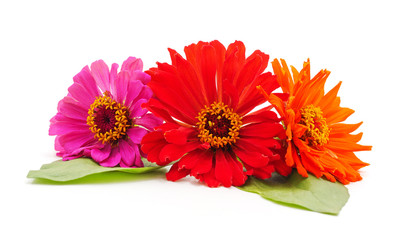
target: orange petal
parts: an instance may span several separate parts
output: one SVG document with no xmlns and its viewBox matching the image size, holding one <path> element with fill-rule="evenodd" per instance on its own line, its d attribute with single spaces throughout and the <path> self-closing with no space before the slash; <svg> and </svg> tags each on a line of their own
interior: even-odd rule
<svg viewBox="0 0 405 240">
<path fill-rule="evenodd" d="M 331 130 L 331 135 L 339 133 L 350 133 L 354 131 L 359 128 L 362 124 L 364 122 L 359 122 L 361 123 L 353 124 L 345 124 L 341 123 L 333 124 L 329 126 L 328 126 Z"/>
</svg>

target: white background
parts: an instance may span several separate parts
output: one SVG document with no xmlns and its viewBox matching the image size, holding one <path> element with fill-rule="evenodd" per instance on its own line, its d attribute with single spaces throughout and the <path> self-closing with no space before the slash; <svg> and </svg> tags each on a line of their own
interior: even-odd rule
<svg viewBox="0 0 405 240">
<path fill-rule="evenodd" d="M 182 1 L 93 1 L 1 1 L 0 6 L 0 63 L 1 97 L 0 136 L 1 141 L 0 190 L 0 239 L 263 239 L 364 239 L 368 238 L 403 239 L 404 195 L 403 174 L 405 166 L 404 147 L 404 68 L 405 64 L 404 9 L 400 1 L 318 1 L 277 1 L 273 3 L 269 1 Z M 373 145 L 373 151 L 359 153 L 360 158 L 371 165 L 362 170 L 363 181 L 347 185 L 351 196 L 338 217 L 286 207 L 265 200 L 257 195 L 230 188 L 209 189 L 190 178 L 174 183 L 166 181 L 162 173 L 137 176 L 121 174 L 118 183 L 110 173 L 104 182 L 93 178 L 92 183 L 63 185 L 37 184 L 25 177 L 28 171 L 58 159 L 53 148 L 53 137 L 48 136 L 49 119 L 56 113 L 57 102 L 65 96 L 74 76 L 84 66 L 102 58 L 109 64 L 116 62 L 120 64 L 129 56 L 142 57 L 145 68 L 154 67 L 156 61 L 170 61 L 167 46 L 182 52 L 184 46 L 201 40 L 208 41 L 216 39 L 226 45 L 241 39 L 246 45 L 248 54 L 259 48 L 272 58 L 284 58 L 290 64 L 300 69 L 304 60 L 311 58 L 312 75 L 324 67 L 332 71 L 327 84 L 327 90 L 343 80 L 341 91 L 342 106 L 353 108 L 357 112 L 346 122 L 351 123 L 365 121 L 359 130 L 365 133 L 361 144 Z"/>
</svg>

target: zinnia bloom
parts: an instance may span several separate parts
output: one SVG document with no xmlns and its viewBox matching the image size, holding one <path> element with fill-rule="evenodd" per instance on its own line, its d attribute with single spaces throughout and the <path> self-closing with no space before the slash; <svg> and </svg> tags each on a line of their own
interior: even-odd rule
<svg viewBox="0 0 405 240">
<path fill-rule="evenodd" d="M 277 96 L 273 94 L 268 95 L 263 87 L 258 87 L 272 105 L 274 105 L 283 120 L 286 128 L 287 142 L 287 150 L 285 158 L 286 164 L 291 167 L 295 167 L 302 176 L 307 177 L 309 172 L 313 174 L 318 178 L 324 176 L 329 180 L 333 182 L 337 180 L 344 184 L 351 182 L 358 181 L 362 179 L 358 171 L 361 168 L 368 165 L 357 158 L 354 152 L 358 151 L 371 150 L 371 146 L 364 146 L 357 144 L 362 137 L 362 133 L 354 135 L 350 134 L 358 128 L 362 123 L 352 124 L 348 124 L 340 123 L 354 113 L 352 109 L 340 107 L 340 99 L 337 95 L 341 82 L 326 94 L 324 92 L 324 84 L 330 72 L 326 70 L 322 70 L 314 77 L 310 79 L 310 65 L 309 60 L 304 63 L 303 69 L 299 72 L 291 66 L 292 76 L 285 61 L 281 58 L 281 65 L 277 59 L 272 62 L 273 68 L 283 92 L 289 94 L 289 98 L 286 102 Z"/>
<path fill-rule="evenodd" d="M 142 71 L 143 65 L 142 60 L 130 56 L 123 64 L 119 73 L 117 73 L 118 64 L 113 64 L 110 71 L 104 61 L 100 60 L 91 64 L 91 70 L 87 65 L 73 78 L 74 82 L 68 89 L 69 94 L 58 103 L 58 113 L 51 120 L 49 135 L 56 135 L 55 149 L 60 152 L 56 154 L 66 160 L 74 159 L 80 157 L 90 157 L 102 166 L 109 167 L 119 166 L 124 167 L 143 167 L 139 145 L 142 138 L 147 132 L 152 131 L 154 127 L 161 125 L 162 121 L 140 106 L 149 100 L 152 95 L 152 90 L 145 85 L 150 81 L 150 76 Z"/>
<path fill-rule="evenodd" d="M 148 160 L 159 165 L 164 165 L 177 160 L 166 175 L 168 180 L 175 181 L 188 175 L 193 176 L 211 187 L 216 187 L 220 185 L 228 187 L 232 185 L 238 186 L 244 184 L 249 174 L 263 179 L 270 177 L 272 172 L 276 170 L 282 174 L 288 175 L 291 169 L 286 166 L 281 156 L 284 155 L 280 140 L 285 137 L 285 132 L 275 112 L 268 111 L 268 107 L 251 113 L 255 107 L 265 102 L 265 98 L 257 91 L 256 86 L 261 85 L 266 91 L 270 92 L 279 87 L 274 75 L 269 72 L 263 73 L 268 64 L 269 56 L 258 50 L 245 59 L 245 45 L 237 40 L 226 49 L 219 41 L 212 41 L 189 45 L 185 48 L 186 60 L 174 50 L 169 49 L 172 64 L 164 63 L 157 63 L 157 68 L 151 68 L 148 72 L 152 78 L 149 85 L 155 94 L 146 105 L 151 112 L 164 119 L 166 123 L 158 127 L 157 131 L 149 133 L 142 139 L 142 150 L 148 154 Z"/>
</svg>

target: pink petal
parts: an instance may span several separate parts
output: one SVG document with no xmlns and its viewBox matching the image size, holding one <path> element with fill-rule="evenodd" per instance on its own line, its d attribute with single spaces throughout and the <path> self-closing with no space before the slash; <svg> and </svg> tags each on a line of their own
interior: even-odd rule
<svg viewBox="0 0 405 240">
<path fill-rule="evenodd" d="M 135 146 L 133 147 L 135 151 L 135 164 L 133 164 L 137 167 L 143 167 L 144 165 L 141 159 L 141 154 L 139 148 L 139 146 Z"/>
<path fill-rule="evenodd" d="M 132 118 L 139 117 L 144 115 L 149 111 L 145 108 L 142 108 L 141 105 L 149 101 L 146 99 L 139 99 L 139 100 L 130 106 L 130 117 Z"/>
<path fill-rule="evenodd" d="M 99 143 L 98 141 L 94 140 L 87 144 L 70 152 L 65 152 L 63 155 L 63 160 L 69 160 L 84 156 L 87 157 L 91 157 L 91 150 L 94 149 L 98 149 L 102 147 Z"/>
<path fill-rule="evenodd" d="M 105 161 L 100 162 L 100 165 L 106 167 L 114 167 L 118 165 L 121 160 L 121 157 L 118 146 L 117 148 L 116 146 L 115 148 L 113 148 L 109 157 L 104 160 Z"/>
<path fill-rule="evenodd" d="M 152 96 L 153 94 L 152 90 L 147 86 L 145 85 L 143 86 L 141 91 L 136 99 L 145 99 L 149 100 Z"/>
<path fill-rule="evenodd" d="M 88 109 L 95 99 L 95 96 L 90 94 L 89 93 L 82 85 L 78 84 L 72 84 L 68 89 L 68 90 L 70 94 L 74 99 L 78 101 L 79 104 L 83 107 Z"/>
<path fill-rule="evenodd" d="M 61 144 L 60 141 L 60 136 L 56 136 L 55 139 L 55 143 L 54 147 L 56 151 L 61 152 L 65 151 L 64 150 L 64 149 Z"/>
<path fill-rule="evenodd" d="M 139 127 L 134 127 L 129 129 L 128 128 L 127 134 L 132 141 L 132 142 L 136 144 L 140 144 L 142 139 L 148 132 L 146 129 Z"/>
<path fill-rule="evenodd" d="M 128 59 L 123 62 L 121 69 L 121 71 L 126 71 L 124 70 L 130 71 L 134 71 L 138 70 L 142 71 L 143 67 L 143 63 L 141 59 L 133 57 L 129 57 Z"/>
<path fill-rule="evenodd" d="M 133 73 L 132 71 L 132 75 L 131 78 L 137 80 L 141 81 L 145 85 L 149 83 L 151 79 L 151 76 L 141 71 L 134 71 Z"/>
<path fill-rule="evenodd" d="M 110 93 L 114 96 L 116 96 L 116 83 L 118 76 L 117 70 L 119 66 L 118 64 L 114 63 L 113 63 L 111 67 L 111 70 L 109 74 L 109 83 Z"/>
<path fill-rule="evenodd" d="M 51 122 L 49 130 L 49 135 L 60 135 L 69 133 L 73 131 L 83 131 L 88 130 L 88 133 L 91 134 L 89 127 L 84 121 L 80 121 L 64 118 L 67 120 L 61 121 L 57 121 Z"/>
<path fill-rule="evenodd" d="M 95 81 L 91 74 L 90 70 L 88 66 L 85 66 L 78 74 L 73 77 L 74 82 L 79 84 L 85 88 L 89 95 L 93 96 L 93 101 L 95 97 L 101 95 L 101 93 L 98 87 L 97 86 Z"/>
<path fill-rule="evenodd" d="M 136 80 L 134 81 L 130 81 L 128 85 L 128 89 L 127 94 L 125 101 L 125 103 L 128 107 L 132 102 L 133 100 L 137 98 L 140 93 L 143 89 L 144 86 L 141 81 Z"/>
<path fill-rule="evenodd" d="M 118 77 L 115 82 L 114 87 L 116 88 L 115 95 L 117 102 L 122 103 L 123 103 L 124 99 L 125 99 L 128 92 L 128 85 L 130 81 L 130 77 L 128 72 L 120 72 L 118 75 Z"/>
<path fill-rule="evenodd" d="M 109 69 L 106 63 L 102 60 L 98 60 L 98 61 L 92 63 L 91 66 L 91 74 L 95 80 L 97 84 L 100 88 L 102 92 L 109 91 L 111 91 L 110 86 L 110 77 Z"/>
<path fill-rule="evenodd" d="M 148 113 L 146 114 L 140 118 L 136 118 L 134 122 L 137 126 L 138 125 L 142 126 L 146 128 L 150 131 L 153 131 L 155 127 L 157 127 L 163 124 L 163 120 L 162 120 L 159 118 L 150 113 Z"/>
<path fill-rule="evenodd" d="M 71 97 L 64 97 L 58 104 L 58 112 L 59 112 L 64 116 L 75 119 L 82 120 L 85 122 L 87 121 L 88 111 L 89 110 L 85 108 L 79 104 Z"/>
<path fill-rule="evenodd" d="M 93 160 L 99 163 L 103 161 L 108 157 L 110 156 L 111 152 L 111 145 L 107 143 L 108 144 L 105 144 L 103 148 L 99 149 L 92 149 L 91 152 L 91 156 Z"/>
<path fill-rule="evenodd" d="M 58 140 L 61 145 L 65 150 L 67 152 L 72 152 L 79 148 L 87 145 L 92 142 L 94 142 L 94 138 L 92 134 L 91 133 L 90 135 L 88 130 L 84 131 L 76 131 L 63 135 L 60 136 Z"/>
<path fill-rule="evenodd" d="M 132 146 L 125 141 L 120 141 L 118 146 L 121 157 L 122 158 L 120 166 L 122 167 L 126 167 L 133 166 L 135 161 L 135 151 Z"/>
</svg>

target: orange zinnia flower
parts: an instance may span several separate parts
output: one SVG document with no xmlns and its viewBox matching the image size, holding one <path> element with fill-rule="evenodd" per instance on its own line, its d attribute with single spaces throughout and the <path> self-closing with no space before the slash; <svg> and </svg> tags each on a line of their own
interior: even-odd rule
<svg viewBox="0 0 405 240">
<path fill-rule="evenodd" d="M 354 135 L 350 134 L 358 128 L 362 123 L 352 124 L 345 124 L 341 123 L 352 114 L 355 110 L 340 107 L 340 99 L 337 95 L 341 82 L 326 94 L 324 92 L 324 84 L 330 72 L 326 70 L 322 70 L 314 77 L 310 79 L 310 65 L 309 60 L 304 63 L 303 69 L 299 72 L 291 65 L 292 75 L 285 61 L 281 58 L 281 65 L 277 59 L 272 62 L 273 68 L 283 92 L 289 94 L 288 99 L 283 99 L 273 94 L 268 95 L 259 85 L 258 88 L 275 108 L 283 119 L 287 137 L 287 151 L 285 159 L 288 166 L 295 167 L 300 175 L 307 177 L 309 172 L 313 174 L 318 178 L 324 176 L 329 180 L 333 182 L 337 180 L 344 184 L 351 182 L 358 181 L 362 179 L 358 171 L 361 168 L 368 165 L 357 158 L 354 152 L 358 151 L 371 150 L 371 146 L 362 146 L 357 143 L 362 138 L 362 133 Z"/>
</svg>

